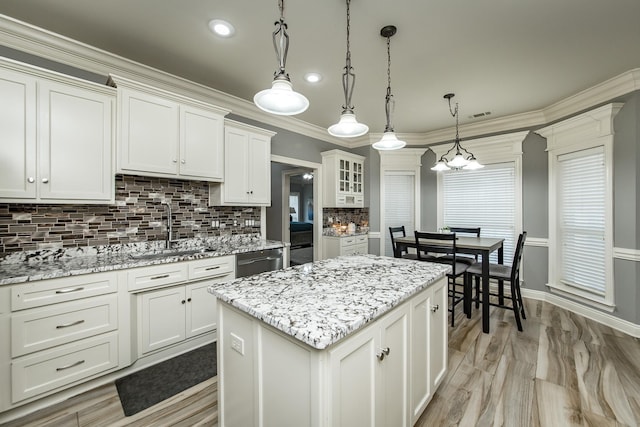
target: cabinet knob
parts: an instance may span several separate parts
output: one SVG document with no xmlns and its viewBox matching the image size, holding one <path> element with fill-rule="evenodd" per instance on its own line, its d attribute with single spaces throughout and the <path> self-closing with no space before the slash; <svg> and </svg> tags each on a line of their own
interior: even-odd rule
<svg viewBox="0 0 640 427">
<path fill-rule="evenodd" d="M 35 178 L 34 177 L 30 177 L 26 180 L 30 183 L 34 183 L 35 182 Z"/>
<path fill-rule="evenodd" d="M 379 361 L 383 361 L 386 356 L 389 356 L 390 352 L 390 348 L 389 347 L 385 347 L 387 348 L 380 349 L 380 353 L 376 355 Z"/>
<path fill-rule="evenodd" d="M 182 164 L 185 164 L 185 160 L 183 158 L 181 161 Z"/>
<path fill-rule="evenodd" d="M 439 310 L 439 305 L 437 304 L 431 307 L 431 311 L 434 313 Z"/>
<path fill-rule="evenodd" d="M 193 299 L 189 298 L 188 297 L 187 302 L 191 302 L 192 300 Z"/>
<path fill-rule="evenodd" d="M 185 304 L 186 302 L 187 301 L 183 300 L 182 299 L 181 304 Z"/>
<path fill-rule="evenodd" d="M 173 159 L 172 161 L 173 163 L 177 163 L 177 159 Z"/>
<path fill-rule="evenodd" d="M 43 178 L 42 181 L 42 183 L 46 183 L 45 184 L 49 182 L 49 179 L 47 178 Z"/>
<path fill-rule="evenodd" d="M 250 191 L 250 194 L 253 194 L 253 191 Z"/>
</svg>

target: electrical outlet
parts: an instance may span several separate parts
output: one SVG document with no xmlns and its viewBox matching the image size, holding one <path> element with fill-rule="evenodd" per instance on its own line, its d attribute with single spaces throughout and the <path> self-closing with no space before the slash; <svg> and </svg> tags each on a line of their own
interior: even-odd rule
<svg viewBox="0 0 640 427">
<path fill-rule="evenodd" d="M 331 223 L 333 222 L 333 217 L 328 217 L 328 222 Z"/>
<path fill-rule="evenodd" d="M 234 219 L 233 224 L 233 226 L 237 226 L 238 225 L 238 221 Z"/>
<path fill-rule="evenodd" d="M 244 340 L 238 336 L 233 333 L 230 333 L 231 339 L 231 348 L 237 352 L 241 355 L 244 355 Z"/>
</svg>

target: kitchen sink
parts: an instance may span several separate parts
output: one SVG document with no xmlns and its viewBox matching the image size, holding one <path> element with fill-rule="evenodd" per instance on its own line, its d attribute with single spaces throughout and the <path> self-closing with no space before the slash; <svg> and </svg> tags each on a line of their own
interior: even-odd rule
<svg viewBox="0 0 640 427">
<path fill-rule="evenodd" d="M 167 249 L 146 253 L 131 255 L 132 258 L 137 259 L 155 259 L 164 258 L 172 256 L 187 256 L 202 253 L 208 253 L 216 251 L 212 248 L 202 248 L 200 249 L 181 250 L 179 249 Z"/>
</svg>

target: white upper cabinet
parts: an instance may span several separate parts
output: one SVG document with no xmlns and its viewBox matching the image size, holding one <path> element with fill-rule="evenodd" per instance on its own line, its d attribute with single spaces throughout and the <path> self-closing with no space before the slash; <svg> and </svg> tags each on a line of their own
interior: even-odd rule
<svg viewBox="0 0 640 427">
<path fill-rule="evenodd" d="M 325 207 L 364 207 L 364 157 L 339 150 L 331 150 L 322 153 L 324 174 L 324 184 L 323 189 L 324 203 Z"/>
<path fill-rule="evenodd" d="M 119 118 L 118 125 L 119 138 L 118 149 L 118 172 L 140 175 L 212 181 L 220 181 L 224 180 L 223 139 L 224 117 L 230 111 L 113 75 L 111 79 L 118 87 Z"/>
<path fill-rule="evenodd" d="M 271 137 L 276 133 L 227 119 L 225 123 L 225 142 L 224 146 L 225 170 L 225 178 L 224 183 L 210 185 L 210 205 L 219 206 L 229 205 L 234 206 L 269 206 L 271 202 L 271 166 L 270 162 L 271 150 Z"/>
<path fill-rule="evenodd" d="M 3 145 L 0 154 L 0 200 L 4 202 L 45 203 L 97 203 L 114 202 L 113 154 L 113 121 L 115 92 L 112 88 L 72 78 L 13 61 L 2 59 L 0 65 L 0 136 Z"/>
</svg>

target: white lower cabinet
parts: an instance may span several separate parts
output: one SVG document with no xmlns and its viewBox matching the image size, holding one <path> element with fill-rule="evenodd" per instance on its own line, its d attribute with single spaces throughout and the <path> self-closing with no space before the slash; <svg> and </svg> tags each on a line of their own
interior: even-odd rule
<svg viewBox="0 0 640 427">
<path fill-rule="evenodd" d="M 66 389 L 129 365 L 129 308 L 126 302 L 127 289 L 118 287 L 117 272 L 106 272 L 30 282 L 0 288 L 0 333 L 4 345 L 0 345 L 0 376 L 8 381 L 0 381 L 0 413 L 7 409 Z"/>
<path fill-rule="evenodd" d="M 219 335 L 218 342 L 220 425 L 225 427 L 248 426 L 280 426 L 349 427 L 353 426 L 402 427 L 412 426 L 426 407 L 447 371 L 447 332 L 446 279 L 442 278 L 377 320 L 325 350 L 317 350 L 222 302 L 218 306 Z"/>
<path fill-rule="evenodd" d="M 341 236 L 323 236 L 323 259 L 333 258 L 344 255 L 351 255 L 368 254 L 368 234 L 359 234 L 361 235 Z"/>
<path fill-rule="evenodd" d="M 368 329 L 358 336 L 339 345 L 329 352 L 331 378 L 330 385 L 332 392 L 331 425 L 340 426 L 366 425 L 371 426 L 408 426 L 407 398 L 408 394 L 408 345 L 409 315 L 408 306 L 404 305 L 375 323 L 377 327 Z"/>
<path fill-rule="evenodd" d="M 205 289 L 215 282 L 207 280 L 200 282 L 142 293 L 138 301 L 140 315 L 139 324 L 141 334 L 140 338 L 139 355 L 145 354 L 203 333 L 215 331 L 216 323 L 215 301 Z"/>
<path fill-rule="evenodd" d="M 138 357 L 142 357 L 159 350 L 207 333 L 215 333 L 217 324 L 216 299 L 207 292 L 207 287 L 215 283 L 231 280 L 235 278 L 235 256 L 225 256 L 133 269 L 128 272 L 129 289 L 133 291 L 144 290 L 137 294 Z"/>
</svg>

